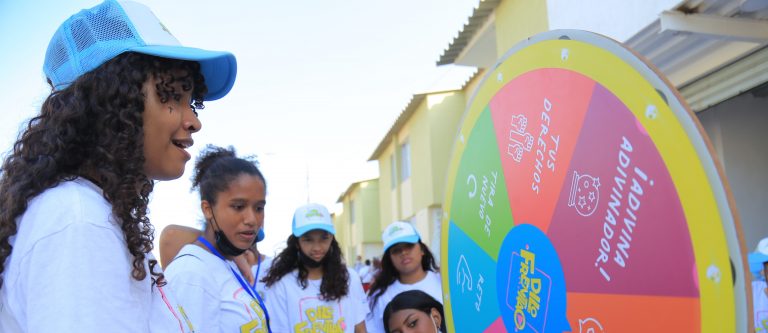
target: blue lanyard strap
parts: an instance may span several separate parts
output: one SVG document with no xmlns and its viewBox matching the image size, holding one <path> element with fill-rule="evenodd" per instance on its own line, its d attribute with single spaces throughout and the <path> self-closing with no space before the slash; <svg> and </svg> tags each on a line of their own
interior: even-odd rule
<svg viewBox="0 0 768 333">
<path fill-rule="evenodd" d="M 254 287 L 252 287 L 247 283 L 245 281 L 241 274 L 229 265 L 228 266 L 239 283 L 246 292 L 253 298 L 258 301 L 260 307 L 261 307 L 266 319 L 267 323 L 268 332 L 272 333 L 271 328 L 269 324 L 269 316 L 268 312 L 260 295 L 256 292 Z M 200 235 L 197 240 L 207 247 L 212 253 L 221 259 L 226 262 L 226 260 L 214 246 L 204 238 Z M 259 268 L 260 266 L 260 255 L 259 257 Z M 258 274 L 258 267 L 257 269 L 257 276 Z M 256 284 L 254 281 L 254 286 Z"/>
<path fill-rule="evenodd" d="M 253 289 L 256 290 L 256 287 L 258 282 L 258 278 L 260 270 L 261 260 L 261 254 L 257 254 L 257 269 L 254 278 L 254 282 L 252 286 Z"/>
</svg>

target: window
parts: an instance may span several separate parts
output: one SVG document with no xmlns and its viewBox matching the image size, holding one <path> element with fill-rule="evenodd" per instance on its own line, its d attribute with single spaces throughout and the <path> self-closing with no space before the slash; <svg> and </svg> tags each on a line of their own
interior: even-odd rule
<svg viewBox="0 0 768 333">
<path fill-rule="evenodd" d="M 401 181 L 407 180 L 410 176 L 411 169 L 410 156 L 410 146 L 408 141 L 405 141 L 401 146 L 401 171 L 400 176 L 401 174 Z"/>
<path fill-rule="evenodd" d="M 395 189 L 397 184 L 397 174 L 395 154 L 393 153 L 390 158 L 390 164 L 391 174 L 390 181 L 391 189 Z"/>
<path fill-rule="evenodd" d="M 349 203 L 350 224 L 354 224 L 355 222 L 355 213 L 354 204 L 354 200 L 350 200 Z"/>
</svg>

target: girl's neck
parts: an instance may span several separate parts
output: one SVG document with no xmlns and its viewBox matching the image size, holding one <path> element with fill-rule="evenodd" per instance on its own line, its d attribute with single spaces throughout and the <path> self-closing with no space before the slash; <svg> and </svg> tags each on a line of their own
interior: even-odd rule
<svg viewBox="0 0 768 333">
<path fill-rule="evenodd" d="M 215 248 L 218 253 L 228 260 L 234 259 L 230 256 L 224 255 L 217 247 L 215 235 L 212 227 L 209 224 L 205 229 L 201 236 L 207 241 Z M 212 253 L 208 247 L 204 244 L 203 244 L 198 240 L 194 243 L 209 252 Z"/>
<path fill-rule="evenodd" d="M 323 275 L 323 267 L 311 268 L 305 266 L 305 270 L 306 269 L 308 273 L 307 275 L 307 279 L 312 280 L 318 280 L 322 279 Z"/>
<path fill-rule="evenodd" d="M 408 274 L 401 274 L 398 280 L 403 284 L 413 284 L 418 282 L 422 280 L 426 277 L 427 273 L 424 269 L 420 269 Z"/>
</svg>

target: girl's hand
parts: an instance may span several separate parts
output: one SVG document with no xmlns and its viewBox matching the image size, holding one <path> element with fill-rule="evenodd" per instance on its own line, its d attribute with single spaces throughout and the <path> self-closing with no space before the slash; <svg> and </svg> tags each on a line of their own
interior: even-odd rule
<svg viewBox="0 0 768 333">
<path fill-rule="evenodd" d="M 233 258 L 233 259 L 241 273 L 246 280 L 250 284 L 248 285 L 253 285 L 255 281 L 254 277 L 252 272 L 251 265 L 247 259 L 246 254 L 250 251 L 245 251 L 244 253 Z"/>
</svg>

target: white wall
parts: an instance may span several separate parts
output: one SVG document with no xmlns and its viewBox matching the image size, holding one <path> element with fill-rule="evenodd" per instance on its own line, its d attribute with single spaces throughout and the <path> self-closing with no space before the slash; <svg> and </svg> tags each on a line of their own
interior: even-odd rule
<svg viewBox="0 0 768 333">
<path fill-rule="evenodd" d="M 412 220 L 413 223 L 420 235 L 423 243 L 427 245 L 438 263 L 440 263 L 440 239 L 440 233 L 442 213 L 442 208 L 438 207 L 429 207 L 418 211 Z"/>
<path fill-rule="evenodd" d="M 748 92 L 721 103 L 697 114 L 713 144 L 716 153 L 723 164 L 741 222 L 748 252 L 752 252 L 760 239 L 768 236 L 768 97 L 757 98 Z"/>
<path fill-rule="evenodd" d="M 383 253 L 383 244 L 381 243 L 372 244 L 370 243 L 365 243 L 367 244 L 363 244 L 363 253 L 361 254 L 364 262 L 367 259 L 371 259 L 375 257 L 381 258 Z"/>
<path fill-rule="evenodd" d="M 590 31 L 606 35 L 621 42 L 625 41 L 657 19 L 662 11 L 671 9 L 683 2 L 679 0 L 619 0 L 547 0 L 550 29 L 576 29 Z"/>
</svg>

